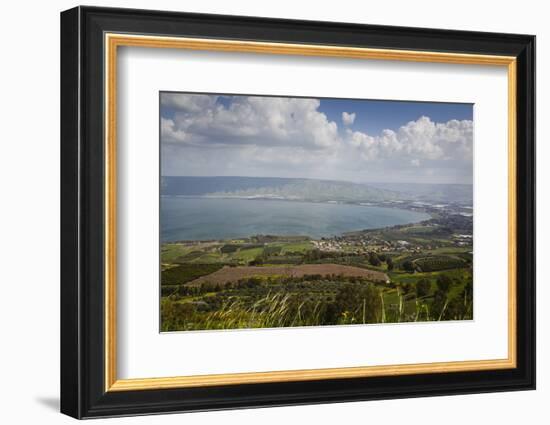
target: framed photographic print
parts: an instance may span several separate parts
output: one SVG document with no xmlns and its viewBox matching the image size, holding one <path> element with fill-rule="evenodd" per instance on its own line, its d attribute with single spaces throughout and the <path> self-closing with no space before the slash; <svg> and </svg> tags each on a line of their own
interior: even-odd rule
<svg viewBox="0 0 550 425">
<path fill-rule="evenodd" d="M 535 388 L 535 267 L 534 36 L 88 7 L 78 7 L 61 13 L 61 159 L 62 165 L 61 412 L 79 418 L 531 389 Z"/>
</svg>

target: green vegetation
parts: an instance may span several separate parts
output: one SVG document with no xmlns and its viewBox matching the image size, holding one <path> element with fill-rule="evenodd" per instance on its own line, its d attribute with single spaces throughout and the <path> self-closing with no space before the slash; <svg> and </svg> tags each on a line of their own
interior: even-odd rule
<svg viewBox="0 0 550 425">
<path fill-rule="evenodd" d="M 184 263 L 188 262 L 193 261 L 203 256 L 205 254 L 201 251 L 191 251 L 185 254 L 186 255 L 179 256 L 173 261 L 176 263 Z"/>
<path fill-rule="evenodd" d="M 280 276 L 264 277 L 253 277 L 223 284 L 195 286 L 183 285 L 175 286 L 171 285 L 163 286 L 166 291 L 161 303 L 162 331 L 185 330 L 250 328 L 274 327 L 406 322 L 411 321 L 462 320 L 472 318 L 472 278 L 462 281 L 443 275 L 435 279 L 422 278 L 414 284 L 375 284 L 367 279 L 354 277 L 310 275 L 297 278 Z"/>
<path fill-rule="evenodd" d="M 293 243 L 289 243 L 285 244 L 281 247 L 282 249 L 281 253 L 283 254 L 298 253 L 304 253 L 312 249 L 313 247 L 310 241 L 300 241 L 302 242 Z"/>
<path fill-rule="evenodd" d="M 225 244 L 220 248 L 220 252 L 224 254 L 233 253 L 238 251 L 240 247 L 240 245 L 236 244 Z"/>
<path fill-rule="evenodd" d="M 473 319 L 472 247 L 471 242 L 471 219 L 441 216 L 422 223 L 356 232 L 337 237 L 314 240 L 301 236 L 256 235 L 249 238 L 230 240 L 169 243 L 161 246 L 161 327 L 163 331 L 333 325 Z"/>
<path fill-rule="evenodd" d="M 177 285 L 186 283 L 205 275 L 210 274 L 220 269 L 223 266 L 220 264 L 185 264 L 163 270 L 161 274 L 161 285 Z"/>
<path fill-rule="evenodd" d="M 429 279 L 423 278 L 419 280 L 418 280 L 416 284 L 416 293 L 417 297 L 421 298 L 426 296 L 429 295 L 432 286 Z"/>
<path fill-rule="evenodd" d="M 264 249 L 261 247 L 257 248 L 247 248 L 239 250 L 238 252 L 233 255 L 233 258 L 240 260 L 241 260 L 246 263 L 250 262 L 257 258 L 258 256 L 262 255 Z"/>
<path fill-rule="evenodd" d="M 163 298 L 161 306 L 162 322 L 162 330 L 222 329 L 321 325 L 379 323 L 383 316 L 381 289 L 368 282 L 360 282 L 344 279 L 339 283 L 323 280 L 314 276 L 307 280 L 289 278 L 264 280 L 252 278 L 243 280 L 207 297 L 196 296 L 202 289 L 196 288 L 192 296 L 181 298 L 177 295 Z"/>
<path fill-rule="evenodd" d="M 271 256 L 278 256 L 282 251 L 283 247 L 279 245 L 273 245 L 266 245 L 263 251 L 263 255 L 268 258 Z"/>
<path fill-rule="evenodd" d="M 182 256 L 186 254 L 190 251 L 189 247 L 183 244 L 173 243 L 169 243 L 167 244 L 163 244 L 161 250 L 161 256 L 163 262 L 171 262 L 178 258 L 178 257 Z"/>
<path fill-rule="evenodd" d="M 408 262 L 413 268 L 408 270 L 416 270 L 422 272 L 427 272 L 460 268 L 465 266 L 465 261 L 459 257 L 453 256 L 447 256 L 439 255 L 435 256 L 429 255 L 430 256 L 420 257 Z"/>
</svg>

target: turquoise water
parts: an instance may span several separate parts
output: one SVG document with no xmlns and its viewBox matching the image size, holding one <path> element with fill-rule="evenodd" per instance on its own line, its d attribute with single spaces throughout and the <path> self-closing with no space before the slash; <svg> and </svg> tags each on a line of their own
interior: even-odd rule
<svg viewBox="0 0 550 425">
<path fill-rule="evenodd" d="M 345 232 L 417 222 L 429 219 L 429 214 L 401 209 L 344 204 L 317 203 L 277 200 L 218 199 L 204 198 L 161 197 L 161 240 L 165 242 L 181 240 L 207 240 L 246 237 L 259 234 L 284 235 L 304 235 L 316 238 L 340 235 Z"/>
</svg>

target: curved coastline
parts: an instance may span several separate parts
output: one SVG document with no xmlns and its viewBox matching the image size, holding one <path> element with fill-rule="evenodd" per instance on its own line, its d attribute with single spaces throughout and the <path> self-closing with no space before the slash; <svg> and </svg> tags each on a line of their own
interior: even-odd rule
<svg viewBox="0 0 550 425">
<path fill-rule="evenodd" d="M 293 235 L 307 236 L 313 239 L 338 236 L 345 233 L 421 222 L 430 219 L 431 215 L 425 212 L 401 208 L 397 205 L 383 205 L 367 203 L 354 203 L 334 201 L 307 201 L 290 199 L 219 197 L 162 196 L 161 201 L 161 239 L 163 243 L 185 240 L 220 240 L 250 237 L 259 234 L 265 234 L 286 236 Z"/>
</svg>

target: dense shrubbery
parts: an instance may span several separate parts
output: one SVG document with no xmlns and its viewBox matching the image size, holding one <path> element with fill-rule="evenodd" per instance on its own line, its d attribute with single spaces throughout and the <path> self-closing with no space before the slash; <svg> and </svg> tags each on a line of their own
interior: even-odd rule
<svg viewBox="0 0 550 425">
<path fill-rule="evenodd" d="M 232 244 L 225 244 L 220 248 L 220 252 L 223 253 L 233 253 L 237 251 L 240 247 L 242 245 Z"/>
<path fill-rule="evenodd" d="M 445 256 L 429 256 L 414 260 L 414 264 L 419 271 L 426 272 L 438 271 L 443 270 L 447 270 L 464 267 L 466 263 L 461 259 L 455 257 Z"/>
<path fill-rule="evenodd" d="M 409 260 L 405 260 L 401 265 L 402 269 L 408 272 L 413 272 L 415 271 L 415 267 L 413 262 Z"/>
<path fill-rule="evenodd" d="M 375 266 L 379 266 L 381 265 L 381 261 L 378 255 L 374 252 L 370 252 L 368 256 L 368 260 L 370 265 Z"/>
<path fill-rule="evenodd" d="M 397 266 L 401 269 L 408 272 L 432 272 L 436 271 L 449 270 L 466 267 L 469 263 L 464 259 L 454 255 L 435 255 L 417 254 L 408 256 L 400 260 Z"/>
<path fill-rule="evenodd" d="M 437 279 L 437 289 L 434 295 L 433 301 L 431 305 L 432 315 L 436 320 L 462 320 L 472 317 L 473 295 L 473 284 L 471 279 L 468 279 L 466 283 L 462 286 L 463 289 L 456 295 L 452 297 L 451 293 L 453 286 L 463 284 L 459 279 L 453 279 L 446 275 L 439 275 Z"/>
<path fill-rule="evenodd" d="M 416 284 L 416 294 L 418 298 L 427 296 L 430 292 L 431 288 L 431 283 L 428 279 L 424 278 L 419 280 Z"/>
</svg>

